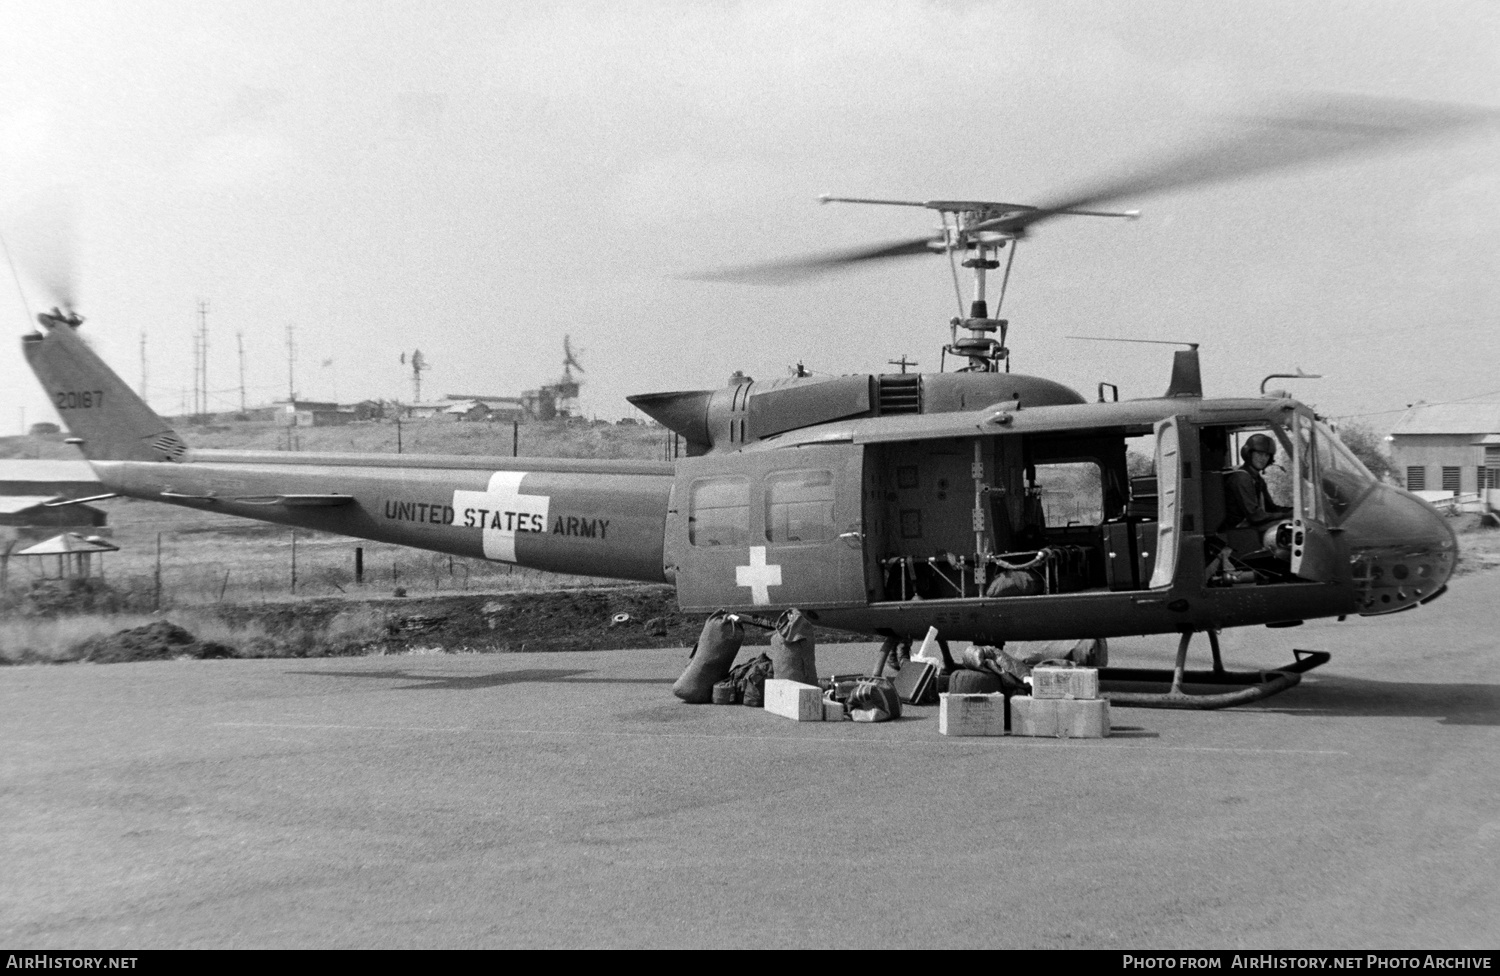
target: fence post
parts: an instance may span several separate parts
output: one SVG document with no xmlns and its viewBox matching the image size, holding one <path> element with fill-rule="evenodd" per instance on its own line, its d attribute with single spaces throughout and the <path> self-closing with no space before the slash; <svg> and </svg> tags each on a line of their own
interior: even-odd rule
<svg viewBox="0 0 1500 976">
<path fill-rule="evenodd" d="M 363 547 L 355 547 L 355 582 L 359 585 L 363 584 L 364 567 L 363 562 Z"/>
<path fill-rule="evenodd" d="M 159 531 L 156 536 L 156 553 L 154 579 L 154 609 L 158 611 L 161 609 L 162 555 L 162 535 Z"/>
<path fill-rule="evenodd" d="M 295 527 L 291 531 L 291 594 L 295 595 L 297 579 L 296 564 L 296 536 Z"/>
</svg>

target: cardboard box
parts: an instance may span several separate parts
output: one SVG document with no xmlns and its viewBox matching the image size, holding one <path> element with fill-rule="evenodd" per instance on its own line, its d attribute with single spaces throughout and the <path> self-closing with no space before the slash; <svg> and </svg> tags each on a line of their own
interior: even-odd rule
<svg viewBox="0 0 1500 976">
<path fill-rule="evenodd" d="M 1010 699 L 1011 734 L 1018 736 L 1072 738 L 1102 738 L 1110 734 L 1109 701 L 1102 699 L 1040 699 L 1029 696 L 1015 696 Z"/>
<path fill-rule="evenodd" d="M 766 679 L 763 704 L 766 711 L 797 721 L 824 721 L 822 690 L 816 686 L 783 679 Z"/>
<path fill-rule="evenodd" d="M 1065 668 L 1040 666 L 1033 669 L 1031 676 L 1032 697 L 1038 699 L 1098 699 L 1098 670 L 1093 668 Z"/>
<path fill-rule="evenodd" d="M 1005 699 L 1002 693 L 984 694 L 953 694 L 945 693 L 940 695 L 939 734 L 954 736 L 1000 736 L 1005 734 Z"/>
</svg>

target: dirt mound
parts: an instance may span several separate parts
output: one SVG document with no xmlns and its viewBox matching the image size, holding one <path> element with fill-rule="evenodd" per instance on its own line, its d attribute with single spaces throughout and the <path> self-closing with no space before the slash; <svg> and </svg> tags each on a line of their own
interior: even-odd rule
<svg viewBox="0 0 1500 976">
<path fill-rule="evenodd" d="M 201 641 L 184 629 L 166 620 L 160 620 L 144 626 L 120 631 L 112 635 L 92 637 L 70 647 L 70 659 L 95 663 L 119 663 L 155 660 L 170 660 L 186 657 L 202 659 L 234 656 L 234 649 L 211 641 Z"/>
<path fill-rule="evenodd" d="M 327 598 L 283 604 L 225 606 L 215 609 L 216 616 L 234 628 L 255 626 L 268 635 L 261 643 L 295 642 L 301 647 L 294 656 L 320 656 L 333 654 L 398 653 L 418 649 L 476 653 L 543 652 L 693 646 L 703 626 L 704 615 L 680 612 L 673 588 L 656 584 L 554 591 L 416 598 L 384 598 L 361 601 Z M 339 616 L 361 607 L 380 622 L 378 637 L 350 642 L 338 638 Z M 253 640 L 240 648 L 239 656 L 287 656 L 285 649 L 272 653 Z M 817 639 L 821 643 L 868 639 L 819 629 Z M 746 646 L 769 644 L 768 633 L 749 627 Z"/>
</svg>

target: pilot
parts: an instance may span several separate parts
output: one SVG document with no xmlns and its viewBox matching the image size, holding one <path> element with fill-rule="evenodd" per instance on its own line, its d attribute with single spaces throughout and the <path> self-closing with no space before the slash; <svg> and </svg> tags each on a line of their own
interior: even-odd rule
<svg viewBox="0 0 1500 976">
<path fill-rule="evenodd" d="M 1275 458 L 1275 442 L 1265 433 L 1256 433 L 1247 439 L 1240 451 L 1243 464 L 1225 477 L 1225 503 L 1226 515 L 1222 528 L 1247 528 L 1264 529 L 1291 515 L 1292 509 L 1277 504 L 1270 494 L 1263 473 Z"/>
</svg>

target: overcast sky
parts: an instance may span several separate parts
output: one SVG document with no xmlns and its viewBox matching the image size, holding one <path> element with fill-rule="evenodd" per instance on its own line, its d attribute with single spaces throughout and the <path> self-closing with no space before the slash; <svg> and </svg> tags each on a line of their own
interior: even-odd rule
<svg viewBox="0 0 1500 976">
<path fill-rule="evenodd" d="M 1500 107 L 1500 4 L 1484 0 L 1025 2 L 269 2 L 0 0 L 0 229 L 21 260 L 25 305 L 6 268 L 1 301 L 17 338 L 42 307 L 48 212 L 69 199 L 75 215 L 77 296 L 92 343 L 130 384 L 139 384 L 141 335 L 146 334 L 149 401 L 164 414 L 188 405 L 197 301 L 209 302 L 211 407 L 238 406 L 237 332 L 243 335 L 251 403 L 287 395 L 287 325 L 296 326 L 295 388 L 305 398 L 411 398 L 402 352 L 424 352 L 423 392 L 516 394 L 560 375 L 564 333 L 582 350 L 584 411 L 612 419 L 629 413 L 628 393 L 718 387 L 734 369 L 773 379 L 799 361 L 818 373 L 878 372 L 903 353 L 932 368 L 957 305 L 946 262 L 936 256 L 884 264 L 793 287 L 755 288 L 684 280 L 691 271 L 920 235 L 935 224 L 926 211 L 817 205 L 817 194 L 1040 201 L 1221 127 L 1221 114 L 1269 94 L 1332 91 Z M 1006 307 L 1016 371 L 1050 375 L 1090 395 L 1101 379 L 1119 384 L 1125 397 L 1160 394 L 1169 378 L 1170 349 L 1069 341 L 1071 334 L 1200 341 L 1208 395 L 1254 394 L 1264 374 L 1302 369 L 1327 376 L 1292 388 L 1327 414 L 1361 414 L 1382 430 L 1406 403 L 1500 393 L 1500 137 L 1480 134 L 1393 154 L 1141 200 L 1138 222 L 1062 219 L 1043 225 L 1020 249 Z M 54 417 L 12 339 L 0 343 L 0 433 Z"/>
</svg>

